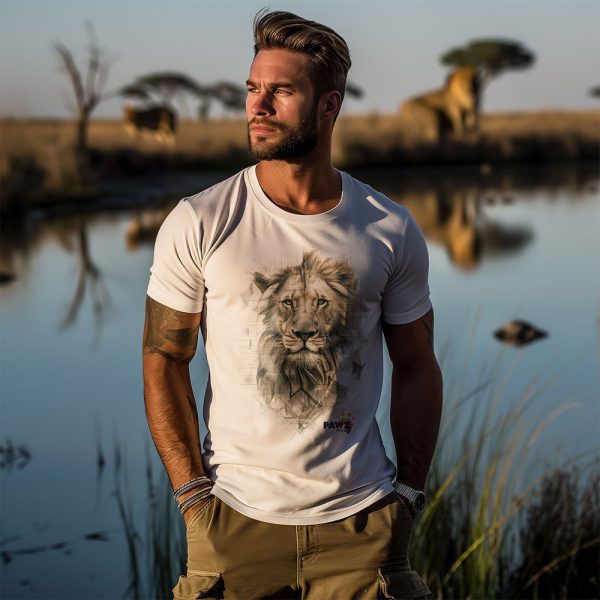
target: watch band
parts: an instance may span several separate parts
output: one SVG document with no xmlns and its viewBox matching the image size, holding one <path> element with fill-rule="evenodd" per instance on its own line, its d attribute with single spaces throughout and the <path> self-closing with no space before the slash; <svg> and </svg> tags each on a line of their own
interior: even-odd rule
<svg viewBox="0 0 600 600">
<path fill-rule="evenodd" d="M 408 501 L 415 512 L 419 512 L 423 510 L 425 503 L 425 495 L 423 491 L 416 490 L 405 484 L 395 481 L 394 480 L 393 485 L 396 492 L 397 493 Z"/>
</svg>

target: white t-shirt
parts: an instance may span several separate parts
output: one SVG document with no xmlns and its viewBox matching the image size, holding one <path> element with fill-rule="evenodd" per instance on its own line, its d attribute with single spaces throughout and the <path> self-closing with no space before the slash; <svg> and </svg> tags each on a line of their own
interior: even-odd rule
<svg viewBox="0 0 600 600">
<path fill-rule="evenodd" d="M 321 214 L 304 215 L 287 212 L 270 201 L 259 185 L 254 165 L 206 190 L 181 200 L 167 217 L 157 235 L 147 294 L 156 301 L 182 312 L 202 312 L 201 326 L 209 368 L 203 415 L 209 432 L 203 442 L 203 465 L 214 484 L 213 493 L 237 511 L 257 520 L 280 524 L 306 525 L 346 518 L 391 492 L 396 467 L 386 455 L 375 417 L 382 387 L 383 351 L 381 320 L 400 325 L 420 318 L 430 309 L 427 249 L 422 234 L 406 209 L 342 171 L 342 197 L 335 207 Z"/>
</svg>

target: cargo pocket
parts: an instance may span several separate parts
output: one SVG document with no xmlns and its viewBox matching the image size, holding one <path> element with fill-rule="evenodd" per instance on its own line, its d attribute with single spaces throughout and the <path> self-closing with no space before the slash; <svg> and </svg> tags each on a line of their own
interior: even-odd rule
<svg viewBox="0 0 600 600">
<path fill-rule="evenodd" d="M 415 570 L 392 570 L 378 569 L 379 587 L 379 594 L 378 598 L 382 599 L 423 600 L 431 600 L 431 592 L 425 583 Z"/>
<path fill-rule="evenodd" d="M 221 573 L 208 573 L 206 574 L 192 574 L 187 576 L 181 575 L 177 584 L 173 589 L 173 594 L 174 600 L 191 600 L 202 599 L 221 600 L 223 596 Z"/>
</svg>

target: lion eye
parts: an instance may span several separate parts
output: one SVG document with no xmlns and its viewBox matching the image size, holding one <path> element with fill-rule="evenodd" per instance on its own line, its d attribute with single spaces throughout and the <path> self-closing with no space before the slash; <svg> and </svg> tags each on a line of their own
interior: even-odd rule
<svg viewBox="0 0 600 600">
<path fill-rule="evenodd" d="M 328 304 L 328 300 L 325 298 L 319 298 L 317 302 L 318 307 L 319 306 L 322 306 Z"/>
<path fill-rule="evenodd" d="M 282 301 L 282 305 L 283 303 L 286 307 L 287 306 L 291 307 L 292 305 L 293 304 L 291 299 L 287 298 L 283 300 Z"/>
</svg>

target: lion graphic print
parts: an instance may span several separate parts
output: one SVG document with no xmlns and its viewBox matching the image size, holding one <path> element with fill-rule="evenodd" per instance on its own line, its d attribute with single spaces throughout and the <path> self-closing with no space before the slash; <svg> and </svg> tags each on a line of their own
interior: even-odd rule
<svg viewBox="0 0 600 600">
<path fill-rule="evenodd" d="M 341 364 L 350 353 L 355 309 L 354 296 L 356 285 L 354 273 L 347 263 L 330 258 L 320 258 L 315 251 L 304 253 L 302 261 L 298 266 L 285 267 L 271 275 L 254 272 L 254 282 L 261 294 L 258 305 L 258 312 L 265 327 L 258 344 L 257 386 L 266 404 L 282 413 L 287 419 L 296 420 L 300 429 L 314 419 L 323 408 L 331 406 L 344 395 L 345 390 L 339 379 Z"/>
</svg>

